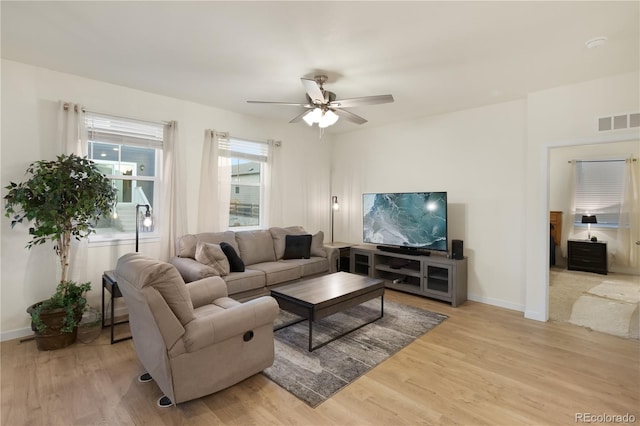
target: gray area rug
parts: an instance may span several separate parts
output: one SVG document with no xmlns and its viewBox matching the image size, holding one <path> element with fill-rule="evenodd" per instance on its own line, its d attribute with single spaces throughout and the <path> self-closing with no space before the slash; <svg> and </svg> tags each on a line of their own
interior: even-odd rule
<svg viewBox="0 0 640 426">
<path fill-rule="evenodd" d="M 275 360 L 272 366 L 263 371 L 264 375 L 312 407 L 317 406 L 347 385 L 446 319 L 445 315 L 385 300 L 384 305 L 384 317 L 311 352 L 308 352 L 308 322 L 306 321 L 275 331 Z M 377 298 L 314 323 L 313 330 L 313 342 L 314 346 L 378 317 L 380 312 L 380 299 Z M 276 325 L 291 321 L 297 317 L 281 310 Z"/>
</svg>

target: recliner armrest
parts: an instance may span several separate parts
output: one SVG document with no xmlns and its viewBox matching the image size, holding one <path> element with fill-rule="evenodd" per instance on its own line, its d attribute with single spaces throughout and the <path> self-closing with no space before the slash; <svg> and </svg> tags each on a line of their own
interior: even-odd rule
<svg viewBox="0 0 640 426">
<path fill-rule="evenodd" d="M 218 273 L 211 267 L 200 263 L 193 259 L 185 257 L 184 258 L 175 256 L 169 260 L 169 263 L 173 264 L 186 282 L 193 282 L 205 278 L 218 275 Z"/>
<path fill-rule="evenodd" d="M 188 352 L 194 352 L 215 343 L 223 341 L 232 337 L 242 335 L 246 332 L 273 323 L 279 312 L 279 307 L 275 299 L 269 296 L 264 296 L 221 311 L 215 311 L 191 321 L 185 327 L 186 332 L 183 336 L 185 347 Z"/>
<path fill-rule="evenodd" d="M 217 299 L 228 296 L 227 288 L 226 284 L 222 278 L 218 276 L 214 276 L 191 282 L 186 284 L 187 289 L 189 292 L 194 308 L 198 308 L 205 305 L 213 303 Z"/>
</svg>

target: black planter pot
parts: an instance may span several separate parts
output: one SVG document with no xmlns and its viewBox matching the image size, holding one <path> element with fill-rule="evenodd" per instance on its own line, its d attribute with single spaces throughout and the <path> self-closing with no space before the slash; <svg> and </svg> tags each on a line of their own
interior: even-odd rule
<svg viewBox="0 0 640 426">
<path fill-rule="evenodd" d="M 62 307 L 57 309 L 45 310 L 40 311 L 40 319 L 46 325 L 46 329 L 42 332 L 38 332 L 32 321 L 31 327 L 35 334 L 36 344 L 39 351 L 46 351 L 60 349 L 68 346 L 76 341 L 78 331 L 76 326 L 71 332 L 64 332 L 60 330 L 64 326 L 63 322 L 66 312 Z M 27 308 L 27 313 L 31 316 L 34 309 L 43 302 L 39 302 Z M 78 322 L 82 316 L 82 312 L 76 314 Z"/>
</svg>

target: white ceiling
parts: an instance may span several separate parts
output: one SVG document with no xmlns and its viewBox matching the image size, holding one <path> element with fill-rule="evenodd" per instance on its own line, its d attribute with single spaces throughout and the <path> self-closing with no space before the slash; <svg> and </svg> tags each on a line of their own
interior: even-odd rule
<svg viewBox="0 0 640 426">
<path fill-rule="evenodd" d="M 349 109 L 370 121 L 362 126 L 372 126 L 521 98 L 531 92 L 640 69 L 640 2 L 585 1 L 553 2 L 414 2 L 225 2 L 207 1 L 185 2 L 150 1 L 134 2 L 1 1 L 1 53 L 3 58 L 256 116 L 287 122 L 303 110 L 296 107 L 247 104 L 246 100 L 305 102 L 304 91 L 299 79 L 321 73 L 329 75 L 325 88 L 337 94 L 338 99 L 392 93 L 396 103 Z M 608 36 L 607 45 L 587 50 L 584 42 L 598 36 Z M 342 120 L 330 129 L 335 132 L 350 131 L 360 127 Z"/>
</svg>

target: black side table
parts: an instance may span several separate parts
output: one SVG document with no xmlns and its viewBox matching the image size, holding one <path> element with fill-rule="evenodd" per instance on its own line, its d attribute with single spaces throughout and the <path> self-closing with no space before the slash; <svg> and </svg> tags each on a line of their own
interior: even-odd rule
<svg viewBox="0 0 640 426">
<path fill-rule="evenodd" d="M 329 242 L 324 245 L 329 246 L 339 249 L 338 268 L 337 266 L 338 271 L 350 272 L 350 251 L 353 244 L 340 242 Z"/>
<path fill-rule="evenodd" d="M 118 287 L 116 279 L 113 271 L 104 271 L 102 278 L 102 328 L 109 326 L 110 328 L 110 342 L 112 344 L 126 340 L 132 339 L 132 336 L 128 336 L 116 339 L 114 339 L 114 327 L 119 324 L 128 323 L 128 319 L 117 322 L 114 322 L 114 299 L 116 298 L 123 297 Z M 105 288 L 109 292 L 111 301 L 110 306 L 110 320 L 108 325 L 105 324 Z"/>
<path fill-rule="evenodd" d="M 568 250 L 567 265 L 569 270 L 576 270 L 580 271 L 593 272 L 606 275 L 608 271 L 607 244 L 605 241 L 575 240 L 568 240 Z"/>
</svg>

